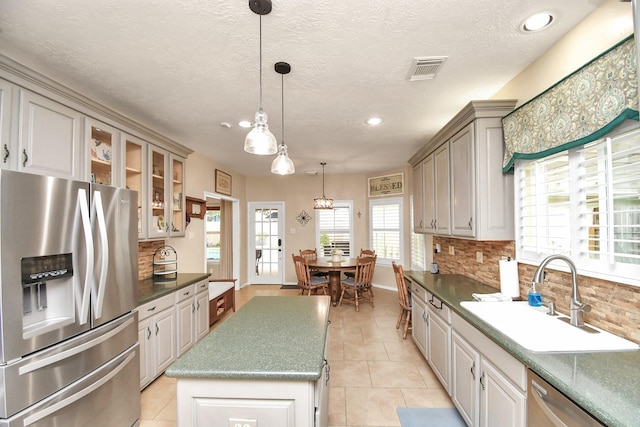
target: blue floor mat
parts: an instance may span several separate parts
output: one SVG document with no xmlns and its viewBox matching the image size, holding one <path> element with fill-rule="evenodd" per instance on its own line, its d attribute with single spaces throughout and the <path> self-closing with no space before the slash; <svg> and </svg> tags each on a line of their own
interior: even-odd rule
<svg viewBox="0 0 640 427">
<path fill-rule="evenodd" d="M 465 427 L 466 425 L 464 421 L 455 408 L 396 408 L 402 427 Z"/>
</svg>

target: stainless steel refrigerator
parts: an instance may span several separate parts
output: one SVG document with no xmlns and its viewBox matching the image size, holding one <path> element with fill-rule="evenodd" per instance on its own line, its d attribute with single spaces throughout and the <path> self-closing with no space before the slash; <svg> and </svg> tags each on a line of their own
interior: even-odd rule
<svg viewBox="0 0 640 427">
<path fill-rule="evenodd" d="M 11 171 L 0 170 L 0 426 L 85 426 L 118 427 L 138 425 L 140 416 L 139 359 L 136 306 L 137 302 L 137 193 L 124 189 Z"/>
</svg>

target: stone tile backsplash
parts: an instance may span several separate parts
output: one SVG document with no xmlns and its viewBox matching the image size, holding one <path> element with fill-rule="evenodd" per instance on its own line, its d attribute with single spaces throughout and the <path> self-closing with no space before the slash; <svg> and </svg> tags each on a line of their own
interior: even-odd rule
<svg viewBox="0 0 640 427">
<path fill-rule="evenodd" d="M 585 321 L 607 331 L 640 344 L 640 288 L 632 286 L 579 275 L 578 277 L 580 294 L 583 301 L 591 305 L 592 311 L 584 315 Z M 434 256 L 434 262 L 438 263 L 441 273 L 461 274 L 489 285 L 500 291 L 499 261 L 503 256 L 515 258 L 515 241 L 475 241 L 434 236 L 433 244 L 439 243 L 442 251 Z M 547 275 L 544 285 L 537 288 L 545 301 L 554 301 L 559 312 L 567 315 L 571 293 L 571 274 L 553 270 L 547 270 Z M 537 266 L 519 263 L 518 269 L 521 297 L 526 298 L 532 278 Z M 476 259 L 477 252 L 482 252 L 483 263 L 478 263 Z M 455 255 L 448 254 L 450 245 L 454 248 Z"/>
<path fill-rule="evenodd" d="M 160 240 L 158 241 L 147 241 L 138 243 L 138 280 L 145 280 L 153 276 L 153 258 L 155 250 L 158 248 L 165 245 L 165 240 Z"/>
</svg>

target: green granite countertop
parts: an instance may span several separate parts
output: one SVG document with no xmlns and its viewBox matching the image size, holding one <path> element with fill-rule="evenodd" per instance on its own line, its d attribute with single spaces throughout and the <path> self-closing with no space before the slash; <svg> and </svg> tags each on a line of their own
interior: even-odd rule
<svg viewBox="0 0 640 427">
<path fill-rule="evenodd" d="M 168 376 L 177 378 L 226 379 L 316 380 L 320 377 L 324 360 L 324 346 L 326 341 L 330 304 L 330 296 L 257 296 L 252 299 L 221 325 L 210 333 L 165 371 Z"/>
<path fill-rule="evenodd" d="M 166 295 L 189 285 L 199 282 L 208 278 L 211 275 L 207 273 L 178 273 L 176 281 L 162 282 L 155 281 L 151 278 L 139 281 L 138 290 L 139 305 L 143 304 Z"/>
<path fill-rule="evenodd" d="M 472 301 L 472 293 L 494 293 L 496 289 L 461 275 L 436 274 L 420 271 L 408 271 L 404 273 L 412 280 L 437 296 L 454 311 L 575 402 L 608 426 L 640 426 L 640 351 L 576 353 L 538 353 L 527 350 L 471 313 L 460 306 L 460 301 Z M 564 311 L 565 307 L 559 307 L 559 311 Z"/>
</svg>

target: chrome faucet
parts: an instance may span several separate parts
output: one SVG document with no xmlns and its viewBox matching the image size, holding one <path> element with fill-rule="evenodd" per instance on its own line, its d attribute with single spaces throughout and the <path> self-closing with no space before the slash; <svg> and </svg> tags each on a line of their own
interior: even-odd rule
<svg viewBox="0 0 640 427">
<path fill-rule="evenodd" d="M 577 270 L 573 261 L 567 256 L 559 254 L 554 254 L 544 259 L 540 264 L 534 274 L 533 281 L 536 285 L 542 285 L 544 281 L 544 271 L 546 266 L 553 260 L 562 260 L 566 262 L 570 268 L 572 279 L 572 290 L 570 306 L 570 324 L 577 327 L 583 327 L 584 323 L 582 315 L 583 312 L 589 312 L 591 308 L 590 304 L 582 303 L 581 301 L 578 289 L 577 278 Z"/>
</svg>

